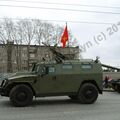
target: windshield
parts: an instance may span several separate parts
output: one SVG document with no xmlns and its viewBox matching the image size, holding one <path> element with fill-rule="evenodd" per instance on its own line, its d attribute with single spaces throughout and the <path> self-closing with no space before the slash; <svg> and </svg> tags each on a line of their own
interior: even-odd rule
<svg viewBox="0 0 120 120">
<path fill-rule="evenodd" d="M 40 69 L 40 65 L 33 65 L 32 72 L 38 72 Z"/>
<path fill-rule="evenodd" d="M 38 72 L 36 73 L 40 72 L 38 73 L 44 73 L 45 71 L 45 66 L 43 66 L 39 64 L 37 65 L 35 65 L 32 70 L 32 72 Z"/>
</svg>

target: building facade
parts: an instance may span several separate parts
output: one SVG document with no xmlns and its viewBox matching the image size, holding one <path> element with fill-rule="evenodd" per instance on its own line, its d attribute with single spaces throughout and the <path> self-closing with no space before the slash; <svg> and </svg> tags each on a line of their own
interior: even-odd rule
<svg viewBox="0 0 120 120">
<path fill-rule="evenodd" d="M 33 45 L 27 46 L 29 45 L 17 45 L 12 42 L 8 42 L 7 44 L 0 44 L 0 73 L 3 73 L 10 72 L 8 73 L 20 71 L 25 71 L 30 70 L 33 62 L 38 62 L 43 61 L 43 59 L 47 61 L 55 59 L 53 54 L 50 50 L 49 47 L 43 46 Z M 75 59 L 79 59 L 79 47 L 68 47 L 64 48 L 60 47 L 56 47 L 56 50 L 61 53 L 64 54 L 68 58 Z"/>
</svg>

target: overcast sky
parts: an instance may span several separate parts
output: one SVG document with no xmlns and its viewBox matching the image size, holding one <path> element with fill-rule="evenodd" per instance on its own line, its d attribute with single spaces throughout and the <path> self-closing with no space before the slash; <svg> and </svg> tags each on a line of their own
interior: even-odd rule
<svg viewBox="0 0 120 120">
<path fill-rule="evenodd" d="M 37 18 L 43 20 L 56 20 L 56 22 L 54 21 L 47 21 L 53 23 L 58 24 L 61 26 L 65 26 L 65 21 L 66 21 L 68 25 L 68 29 L 71 30 L 75 38 L 78 40 L 80 48 L 82 49 L 82 56 L 85 58 L 90 58 L 95 59 L 96 56 L 99 56 L 102 63 L 104 63 L 116 66 L 120 66 L 120 36 L 120 1 L 118 0 L 58 0 L 60 1 L 52 0 L 4 0 L 0 0 L 0 14 L 0 18 L 6 17 L 15 18 Z M 30 6 L 35 8 L 29 8 L 19 7 L 21 6 Z M 18 6 L 16 7 L 1 6 L 2 5 L 7 5 Z M 41 8 L 57 8 L 55 9 L 39 9 Z M 74 21 L 86 22 L 88 23 L 79 23 Z M 47 2 L 48 4 L 40 3 L 42 2 Z M 62 10 L 58 10 L 58 8 L 61 9 L 65 9 L 64 10 Z M 50 4 L 51 3 L 58 3 L 56 4 Z M 25 1 L 23 2 L 18 2 L 20 1 Z M 68 5 L 63 5 L 63 4 L 67 4 Z M 109 24 L 109 23 L 113 23 L 114 24 Z M 65 10 L 66 9 L 68 9 L 70 10 Z M 17 2 L 14 1 L 19 1 Z M 95 23 L 93 24 L 90 23 Z"/>
</svg>

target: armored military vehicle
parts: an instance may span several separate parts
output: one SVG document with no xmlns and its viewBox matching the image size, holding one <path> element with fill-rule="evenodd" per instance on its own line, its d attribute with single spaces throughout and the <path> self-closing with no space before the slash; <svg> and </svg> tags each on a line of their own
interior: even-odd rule
<svg viewBox="0 0 120 120">
<path fill-rule="evenodd" d="M 77 60 L 66 60 L 66 57 L 62 54 L 56 51 L 55 48 L 50 48 L 52 47 L 48 46 L 55 56 L 55 61 L 51 61 L 47 62 L 45 61 L 38 63 L 33 64 L 33 68 L 30 72 L 24 73 L 17 73 L 3 80 L 0 87 L 0 92 L 1 96 L 5 96 L 10 98 L 11 103 L 15 106 L 21 106 L 19 107 L 30 105 L 33 99 L 33 96 L 38 97 L 59 96 L 68 96 L 72 99 L 80 103 L 85 104 L 89 104 L 93 103 L 97 100 L 98 96 L 98 93 L 102 94 L 102 88 L 103 90 L 102 81 L 103 77 L 101 63 L 96 60 L 97 61 L 85 59 Z"/>
</svg>

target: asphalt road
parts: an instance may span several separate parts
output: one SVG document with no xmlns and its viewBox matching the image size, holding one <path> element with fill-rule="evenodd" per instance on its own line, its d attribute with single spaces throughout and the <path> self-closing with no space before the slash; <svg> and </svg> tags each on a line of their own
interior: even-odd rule
<svg viewBox="0 0 120 120">
<path fill-rule="evenodd" d="M 67 97 L 65 97 L 41 98 L 34 100 L 34 101 L 31 106 L 27 107 L 20 108 L 11 106 L 11 105 L 8 98 L 2 97 L 0 97 L 0 120 L 120 120 L 120 94 L 113 92 L 104 92 L 103 95 L 99 95 L 99 97 L 96 103 L 89 105 L 85 105 L 76 103 L 72 101 Z"/>
</svg>

